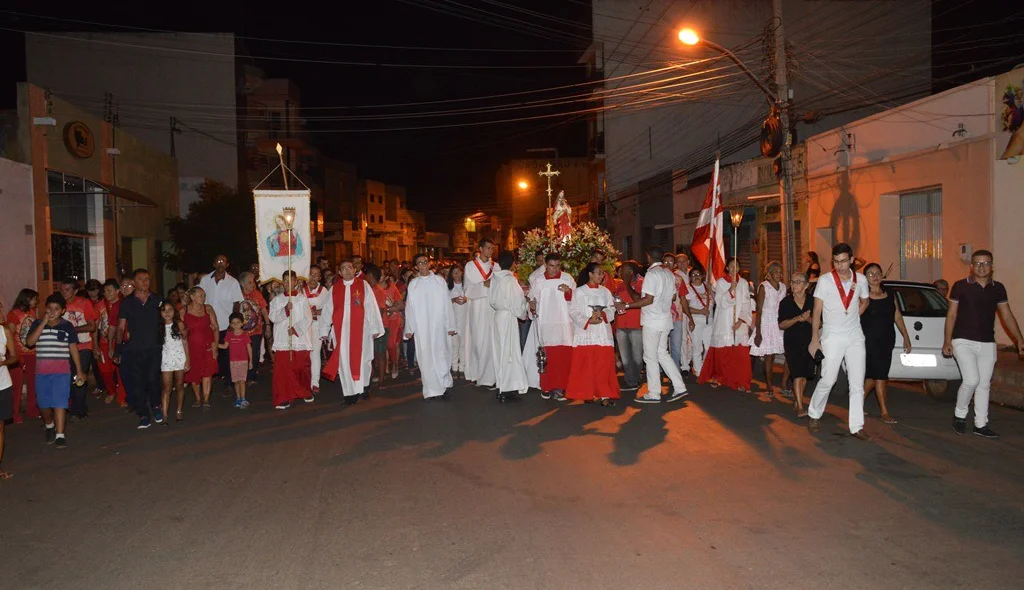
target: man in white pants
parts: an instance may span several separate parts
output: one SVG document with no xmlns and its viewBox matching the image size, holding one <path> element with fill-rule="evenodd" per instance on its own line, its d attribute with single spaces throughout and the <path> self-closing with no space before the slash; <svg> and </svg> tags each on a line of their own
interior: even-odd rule
<svg viewBox="0 0 1024 590">
<path fill-rule="evenodd" d="M 854 272 L 851 266 L 854 259 L 851 246 L 841 242 L 832 248 L 833 271 L 820 278 L 814 292 L 814 308 L 812 316 L 812 340 L 808 350 L 813 358 L 820 350 L 824 356 L 822 362 L 821 377 L 813 393 L 808 409 L 810 431 L 816 432 L 820 429 L 819 421 L 825 410 L 830 392 L 837 379 L 839 370 L 845 359 L 849 385 L 849 430 L 852 436 L 862 440 L 870 440 L 869 436 L 863 431 L 864 413 L 865 338 L 860 323 L 860 315 L 867 308 L 869 301 L 869 291 L 866 279 L 863 274 Z"/>
<path fill-rule="evenodd" d="M 979 250 L 973 253 L 971 260 L 971 275 L 954 283 L 949 295 L 949 306 L 945 323 L 943 352 L 944 356 L 954 356 L 959 366 L 962 378 L 954 414 L 953 430 L 959 434 L 966 434 L 966 420 L 973 395 L 975 412 L 973 434 L 994 440 L 999 435 L 988 427 L 988 411 L 990 386 L 996 360 L 995 317 L 997 313 L 1017 346 L 1019 358 L 1024 359 L 1024 348 L 1018 323 L 1010 308 L 1005 287 L 992 279 L 993 254 L 987 250 Z"/>
<path fill-rule="evenodd" d="M 627 304 L 622 302 L 616 304 L 617 311 L 641 308 L 641 318 L 643 353 L 647 374 L 647 393 L 635 399 L 639 403 L 659 403 L 661 399 L 661 369 L 669 378 L 673 386 L 673 392 L 666 401 L 673 402 L 681 399 L 688 394 L 678 366 L 673 360 L 668 350 L 668 338 L 673 325 L 671 311 L 673 297 L 677 294 L 675 277 L 661 262 L 664 256 L 664 251 L 661 247 L 653 246 L 647 251 L 647 260 L 649 267 L 643 283 L 640 300 Z"/>
<path fill-rule="evenodd" d="M 321 284 L 321 270 L 317 265 L 310 268 L 308 278 L 304 287 L 304 292 L 308 300 L 313 321 L 312 328 L 312 349 L 310 353 L 311 361 L 311 388 L 314 395 L 319 395 L 322 363 L 321 353 L 323 340 L 330 335 L 331 319 L 324 315 L 323 311 L 332 295 L 327 287 Z"/>
</svg>

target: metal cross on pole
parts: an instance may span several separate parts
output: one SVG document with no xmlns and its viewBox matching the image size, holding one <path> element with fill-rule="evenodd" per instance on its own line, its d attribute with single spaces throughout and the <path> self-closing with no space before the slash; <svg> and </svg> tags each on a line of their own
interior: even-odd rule
<svg viewBox="0 0 1024 590">
<path fill-rule="evenodd" d="M 538 174 L 547 178 L 547 183 L 548 209 L 551 209 L 552 186 L 551 183 L 553 177 L 561 175 L 559 170 L 552 170 L 552 166 L 551 163 L 546 163 L 546 171 L 540 171 Z"/>
</svg>

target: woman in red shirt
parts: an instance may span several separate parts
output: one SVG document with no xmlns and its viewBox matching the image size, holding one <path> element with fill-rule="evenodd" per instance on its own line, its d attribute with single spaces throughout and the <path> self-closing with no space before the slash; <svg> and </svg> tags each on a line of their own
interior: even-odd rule
<svg viewBox="0 0 1024 590">
<path fill-rule="evenodd" d="M 9 367 L 14 392 L 13 399 L 13 418 L 15 425 L 24 422 L 21 413 L 21 394 L 23 387 L 27 384 L 27 393 L 25 401 L 25 413 L 30 419 L 39 418 L 40 414 L 36 401 L 35 376 L 35 350 L 26 347 L 25 343 L 30 327 L 36 319 L 36 308 L 38 304 L 38 293 L 30 289 L 21 289 L 5 319 L 14 339 L 19 361 L 18 365 Z"/>
</svg>

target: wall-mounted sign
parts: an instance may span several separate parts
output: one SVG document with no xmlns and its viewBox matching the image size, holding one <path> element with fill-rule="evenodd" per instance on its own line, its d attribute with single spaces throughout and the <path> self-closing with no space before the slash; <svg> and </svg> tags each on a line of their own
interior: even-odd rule
<svg viewBox="0 0 1024 590">
<path fill-rule="evenodd" d="M 64 128 L 63 133 L 64 143 L 69 152 L 77 158 L 86 159 L 93 155 L 95 148 L 94 137 L 90 129 L 83 123 L 79 121 L 69 122 Z"/>
</svg>

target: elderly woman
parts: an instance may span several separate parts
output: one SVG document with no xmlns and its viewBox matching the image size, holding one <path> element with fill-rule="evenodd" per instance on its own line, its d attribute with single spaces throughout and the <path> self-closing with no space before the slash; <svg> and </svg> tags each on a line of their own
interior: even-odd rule
<svg viewBox="0 0 1024 590">
<path fill-rule="evenodd" d="M 810 355 L 808 349 L 811 342 L 812 326 L 813 299 L 809 292 L 809 282 L 806 274 L 797 272 L 792 275 L 790 283 L 790 294 L 781 300 L 778 310 L 778 326 L 783 332 L 783 338 L 786 361 L 793 381 L 794 409 L 799 417 L 808 416 L 803 404 L 803 397 L 808 379 L 814 375 L 814 360 Z"/>
<path fill-rule="evenodd" d="M 782 264 L 773 261 L 767 266 L 766 279 L 758 288 L 756 298 L 756 323 L 750 356 L 762 358 L 766 391 L 769 396 L 773 394 L 773 373 L 775 356 L 784 354 L 783 334 L 779 327 L 778 311 L 781 300 L 786 297 L 786 287 L 782 280 Z M 786 377 L 784 373 L 782 383 L 786 384 Z"/>
</svg>

